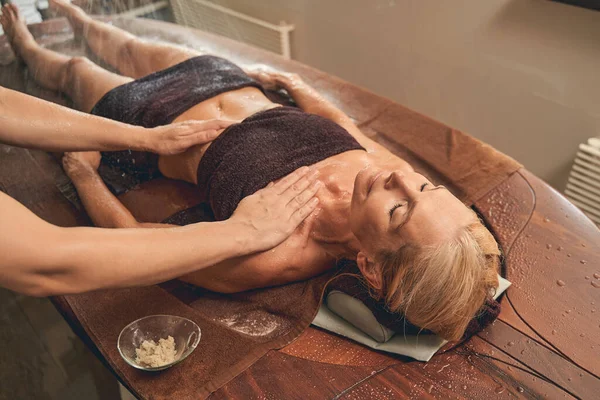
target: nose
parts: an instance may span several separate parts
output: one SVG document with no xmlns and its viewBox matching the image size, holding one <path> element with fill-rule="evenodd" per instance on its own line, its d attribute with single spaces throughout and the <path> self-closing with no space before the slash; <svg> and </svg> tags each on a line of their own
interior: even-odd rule
<svg viewBox="0 0 600 400">
<path fill-rule="evenodd" d="M 409 194 L 413 192 L 418 192 L 417 188 L 412 187 L 410 180 L 400 171 L 393 171 L 388 178 L 386 184 L 386 189 L 390 190 L 399 189 L 405 193 Z"/>
<path fill-rule="evenodd" d="M 404 174 L 398 171 L 395 171 L 391 172 L 386 182 L 386 188 L 390 189 L 397 188 L 404 188 L 406 185 L 404 179 L 405 178 Z"/>
</svg>

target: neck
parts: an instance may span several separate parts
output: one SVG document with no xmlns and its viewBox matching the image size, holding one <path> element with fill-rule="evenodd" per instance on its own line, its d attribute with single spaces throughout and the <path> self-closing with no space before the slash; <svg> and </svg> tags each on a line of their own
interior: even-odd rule
<svg viewBox="0 0 600 400">
<path fill-rule="evenodd" d="M 332 255 L 337 260 L 346 258 L 344 259 L 356 260 L 360 248 L 358 240 L 353 234 L 352 237 L 347 239 L 342 242 L 334 243 L 322 242 L 324 247 L 328 253 Z"/>
<path fill-rule="evenodd" d="M 359 171 L 366 166 L 373 163 L 373 159 L 365 152 L 348 152 L 332 158 L 320 166 L 320 179 L 324 187 L 319 191 L 320 211 L 312 233 L 312 238 L 319 243 L 326 252 L 334 258 L 339 259 L 343 258 L 356 259 L 360 247 L 359 242 L 352 232 L 349 225 L 350 207 L 355 178 Z"/>
<path fill-rule="evenodd" d="M 333 187 L 326 185 L 326 190 L 319 196 L 321 209 L 313 231 L 313 238 L 320 243 L 326 252 L 336 259 L 346 258 L 355 259 L 360 248 L 359 242 L 350 228 L 349 223 L 351 193 L 340 191 L 338 187 Z"/>
</svg>

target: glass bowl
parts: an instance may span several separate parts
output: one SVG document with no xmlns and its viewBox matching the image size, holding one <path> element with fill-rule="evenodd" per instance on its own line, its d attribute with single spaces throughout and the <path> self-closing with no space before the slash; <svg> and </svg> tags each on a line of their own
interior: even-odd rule
<svg viewBox="0 0 600 400">
<path fill-rule="evenodd" d="M 166 369 L 182 361 L 194 351 L 200 341 L 201 333 L 199 326 L 194 322 L 186 318 L 170 315 L 151 315 L 134 321 L 125 327 L 121 332 L 118 338 L 117 347 L 122 358 L 131 366 L 138 369 L 148 371 L 158 371 Z M 175 343 L 175 351 L 176 349 L 175 361 L 159 367 L 152 367 L 139 364 L 136 361 L 136 349 L 139 348 L 144 340 L 152 340 L 158 344 L 160 338 L 167 339 L 168 336 L 173 336 Z"/>
</svg>

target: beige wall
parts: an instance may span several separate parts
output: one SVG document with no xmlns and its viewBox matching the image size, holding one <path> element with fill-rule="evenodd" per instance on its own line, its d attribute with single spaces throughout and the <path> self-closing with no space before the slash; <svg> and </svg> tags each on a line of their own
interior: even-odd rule
<svg viewBox="0 0 600 400">
<path fill-rule="evenodd" d="M 523 163 L 526 167 L 558 189 L 563 189 L 578 144 L 590 136 L 600 136 L 600 13 L 544 0 L 221 0 L 214 0 L 223 5 L 272 22 L 285 20 L 296 25 L 292 41 L 292 52 L 295 59 L 346 79 L 480 138 Z"/>
</svg>

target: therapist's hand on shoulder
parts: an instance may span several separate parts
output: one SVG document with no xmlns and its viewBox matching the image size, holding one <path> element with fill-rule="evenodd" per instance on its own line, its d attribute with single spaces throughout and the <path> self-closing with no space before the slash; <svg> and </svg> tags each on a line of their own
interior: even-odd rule
<svg viewBox="0 0 600 400">
<path fill-rule="evenodd" d="M 151 152 L 163 155 L 172 155 L 179 154 L 196 145 L 202 145 L 210 142 L 217 138 L 220 133 L 225 129 L 238 121 L 234 121 L 213 119 L 209 120 L 199 121 L 193 120 L 161 126 L 154 128 L 148 128 L 141 134 L 145 135 L 146 144 L 144 147 Z"/>
<path fill-rule="evenodd" d="M 317 179 L 317 172 L 307 167 L 302 167 L 275 183 L 271 183 L 262 189 L 242 200 L 229 220 L 239 222 L 253 230 L 253 245 L 257 247 L 256 251 L 266 250 L 275 247 L 287 239 L 296 229 L 316 208 L 318 204 L 318 200 L 315 196 L 321 185 Z"/>
</svg>

